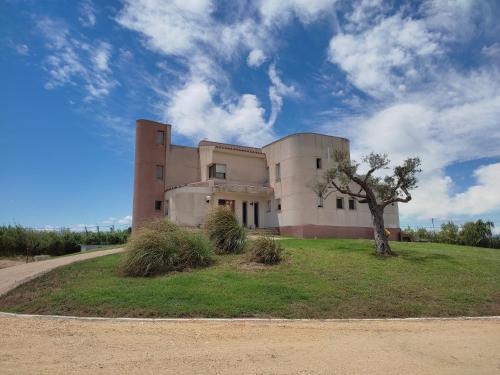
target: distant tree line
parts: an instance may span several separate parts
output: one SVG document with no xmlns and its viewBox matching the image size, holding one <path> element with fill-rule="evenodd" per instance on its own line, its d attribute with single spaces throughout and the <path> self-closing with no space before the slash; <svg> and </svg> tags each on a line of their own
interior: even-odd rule
<svg viewBox="0 0 500 375">
<path fill-rule="evenodd" d="M 500 248 L 500 236 L 493 236 L 492 230 L 495 225 L 490 221 L 478 220 L 474 222 L 467 222 L 460 227 L 451 221 L 444 223 L 438 231 L 428 230 L 424 228 L 414 229 L 409 228 L 402 230 L 402 238 L 407 240 L 421 242 L 434 242 L 482 247 L 493 248 Z"/>
<path fill-rule="evenodd" d="M 0 256 L 26 255 L 27 253 L 31 256 L 45 254 L 56 256 L 63 255 L 80 251 L 80 245 L 108 245 L 125 243 L 129 237 L 130 229 L 120 230 L 112 230 L 105 232 L 73 232 L 69 230 L 49 231 L 44 231 L 25 228 L 19 225 L 0 226 Z"/>
</svg>

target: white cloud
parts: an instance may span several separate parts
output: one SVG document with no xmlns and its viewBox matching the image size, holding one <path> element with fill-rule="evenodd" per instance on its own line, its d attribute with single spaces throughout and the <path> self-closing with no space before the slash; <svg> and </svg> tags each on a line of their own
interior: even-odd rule
<svg viewBox="0 0 500 375">
<path fill-rule="evenodd" d="M 242 144 L 264 144 L 272 138 L 272 129 L 264 119 L 264 111 L 255 95 L 246 94 L 219 104 L 215 102 L 216 87 L 204 81 L 191 80 L 173 94 L 167 103 L 164 114 L 175 126 L 176 131 L 183 135 L 198 140 L 205 138 L 213 140 L 226 141 L 234 140 Z"/>
<path fill-rule="evenodd" d="M 281 110 L 283 105 L 283 97 L 297 97 L 298 93 L 295 87 L 292 85 L 289 86 L 283 83 L 277 72 L 274 63 L 269 67 L 268 74 L 272 84 L 269 89 L 269 95 L 271 103 L 271 114 L 269 120 L 269 125 L 271 126 L 276 122 L 277 116 Z"/>
<path fill-rule="evenodd" d="M 474 215 L 482 215 L 500 210 L 500 195 L 498 192 L 498 186 L 500 186 L 500 163 L 480 167 L 473 172 L 476 179 L 476 183 L 469 187 L 463 192 L 450 196 L 450 191 L 453 187 L 453 181 L 448 177 L 444 176 L 432 175 L 420 184 L 419 188 L 414 193 L 414 200 L 404 206 L 404 211 L 405 215 L 413 216 L 425 219 L 433 217 L 436 218 L 451 218 L 465 215 L 469 216 Z"/>
<path fill-rule="evenodd" d="M 228 142 L 232 141 L 247 145 L 262 145 L 271 141 L 274 137 L 273 126 L 282 107 L 284 97 L 297 97 L 298 93 L 294 85 L 286 85 L 279 76 L 273 63 L 269 68 L 268 73 L 271 83 L 269 90 L 269 96 L 271 103 L 271 109 L 267 121 L 265 117 L 265 110 L 256 96 L 252 94 L 237 95 L 233 93 L 220 97 L 216 84 L 203 78 L 203 74 L 192 74 L 185 84 L 164 94 L 167 99 L 165 104 L 161 106 L 163 111 L 162 116 L 168 122 L 174 124 L 174 128 L 178 133 L 196 140 L 206 139 Z"/>
<path fill-rule="evenodd" d="M 247 58 L 247 63 L 250 67 L 254 68 L 258 67 L 263 64 L 266 59 L 266 57 L 264 53 L 261 49 L 252 49 Z"/>
<path fill-rule="evenodd" d="M 500 58 L 500 43 L 494 43 L 489 46 L 483 46 L 481 50 L 481 53 L 489 57 L 494 58 Z"/>
<path fill-rule="evenodd" d="M 400 13 L 382 20 L 379 24 L 358 34 L 338 34 L 331 39 L 329 47 L 329 60 L 337 64 L 346 72 L 353 84 L 361 90 L 377 98 L 389 96 L 399 96 L 406 91 L 408 85 L 418 84 L 422 79 L 422 72 L 429 73 L 429 60 L 439 55 L 438 35 L 427 30 L 423 20 L 404 19 Z"/>
<path fill-rule="evenodd" d="M 249 93 L 236 94 L 231 88 L 229 76 L 222 68 L 221 61 L 228 61 L 248 52 L 247 64 L 252 67 L 260 66 L 267 58 L 265 51 L 273 45 L 270 29 L 258 24 L 256 20 L 247 16 L 237 17 L 230 23 L 218 21 L 213 15 L 216 5 L 210 1 L 140 1 L 127 1 L 116 19 L 122 26 L 143 34 L 147 47 L 162 54 L 175 58 L 187 67 L 188 72 L 177 76 L 179 83 L 173 86 L 170 81 L 168 90 L 164 90 L 161 82 L 156 83 L 156 90 L 166 98 L 159 107 L 165 121 L 174 124 L 174 132 L 197 139 L 206 138 L 250 144 L 254 143 L 262 144 L 270 140 L 273 133 L 272 128 L 281 109 L 284 96 L 292 96 L 296 88 L 285 86 L 276 73 L 274 65 L 270 71 L 271 85 L 269 91 L 272 106 L 268 120 L 264 119 L 265 111 L 256 95 Z M 162 62 L 162 70 L 169 71 L 168 67 Z"/>
<path fill-rule="evenodd" d="M 131 225 L 132 221 L 132 217 L 131 215 L 127 215 L 123 217 L 122 218 L 110 217 L 102 221 L 102 224 L 105 225 Z"/>
<path fill-rule="evenodd" d="M 428 218 L 451 218 L 462 215 L 480 215 L 500 210 L 500 195 L 494 190 L 499 181 L 499 164 L 484 166 L 475 171 L 476 183 L 461 194 L 453 194 L 454 182 L 445 172 L 445 168 L 453 163 L 500 155 L 500 71 L 494 65 L 469 68 L 466 72 L 454 68 L 448 53 L 456 43 L 463 43 L 477 31 L 477 8 L 471 11 L 470 2 L 465 1 L 455 6 L 450 2 L 430 1 L 422 5 L 422 17 L 414 20 L 400 12 L 390 13 L 367 6 L 370 17 L 355 13 L 346 17 L 351 23 L 344 32 L 333 37 L 329 49 L 329 60 L 344 69 L 351 83 L 377 100 L 361 115 L 345 117 L 349 129 L 342 132 L 351 139 L 353 155 L 357 157 L 372 151 L 388 153 L 396 164 L 409 156 L 421 156 L 423 165 L 423 172 L 411 202 L 400 206 L 403 217 Z M 331 132 L 337 133 L 347 124 L 333 121 L 335 125 L 326 128 Z M 483 54 L 494 54 L 495 49 L 494 45 L 482 49 Z"/>
<path fill-rule="evenodd" d="M 108 65 L 111 53 L 111 44 L 104 42 L 100 42 L 97 47 L 93 50 L 92 55 L 92 60 L 98 70 L 103 71 L 110 71 L 109 65 Z"/>
<path fill-rule="evenodd" d="M 107 42 L 97 42 L 97 47 L 93 47 L 87 43 L 72 36 L 64 23 L 48 18 L 42 18 L 37 21 L 37 26 L 47 41 L 47 48 L 51 51 L 44 61 L 44 68 L 48 73 L 50 78 L 45 85 L 48 90 L 67 85 L 74 86 L 82 85 L 86 90 L 85 101 L 92 101 L 107 96 L 116 85 L 117 83 L 112 77 L 112 73 L 109 67 L 109 62 L 111 47 Z"/>
<path fill-rule="evenodd" d="M 416 91 L 406 97 L 404 101 L 385 103 L 383 108 L 360 117 L 351 119 L 347 136 L 352 140 L 353 153 L 356 158 L 371 151 L 388 153 L 394 162 L 399 162 L 409 156 L 421 156 L 424 173 L 420 176 L 419 188 L 415 191 L 412 202 L 402 205 L 400 210 L 403 215 L 425 218 L 446 218 L 452 215 L 462 215 L 492 212 L 500 209 L 499 205 L 487 199 L 482 201 L 479 193 L 459 196 L 453 195 L 453 181 L 445 173 L 445 168 L 456 162 L 496 156 L 500 154 L 500 79 L 500 73 L 495 70 L 483 70 L 474 72 L 466 76 L 457 77 L 455 73 L 444 74 L 429 91 Z M 486 172 L 477 174 L 479 185 L 484 186 L 480 191 L 488 190 L 495 195 L 485 177 L 486 173 L 492 176 L 492 181 L 496 181 L 496 170 L 487 169 Z M 472 210 L 473 204 L 478 209 Z M 466 197 L 469 203 L 464 203 Z"/>
<path fill-rule="evenodd" d="M 334 11 L 334 4 L 338 1 L 334 0 L 261 0 L 258 5 L 259 11 L 264 20 L 265 24 L 288 22 L 291 18 L 295 16 L 303 23 L 307 24 L 321 17 L 331 16 Z"/>
<path fill-rule="evenodd" d="M 145 36 L 148 44 L 152 49 L 174 55 L 182 55 L 194 49 L 199 41 L 207 41 L 211 37 L 210 17 L 213 7 L 210 0 L 189 1 L 181 0 L 149 1 L 143 0 L 135 1 L 127 0 L 123 9 L 116 20 L 123 26 L 141 33 Z"/>
<path fill-rule="evenodd" d="M 80 16 L 78 19 L 81 24 L 85 27 L 91 27 L 95 26 L 96 22 L 96 10 L 91 0 L 83 0 L 79 5 L 78 11 L 79 11 Z"/>
</svg>

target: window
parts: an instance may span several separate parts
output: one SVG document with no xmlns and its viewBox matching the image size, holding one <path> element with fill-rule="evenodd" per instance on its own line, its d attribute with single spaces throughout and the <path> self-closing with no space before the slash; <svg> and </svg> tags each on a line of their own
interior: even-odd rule
<svg viewBox="0 0 500 375">
<path fill-rule="evenodd" d="M 276 199 L 276 209 L 277 211 L 281 211 L 281 199 Z"/>
<path fill-rule="evenodd" d="M 336 205 L 337 209 L 343 209 L 344 207 L 344 199 L 341 197 L 336 199 Z"/>
<path fill-rule="evenodd" d="M 316 169 L 322 169 L 322 159 L 320 158 L 316 158 Z"/>
<path fill-rule="evenodd" d="M 159 180 L 163 180 L 164 178 L 164 167 L 161 165 L 157 165 L 156 168 L 156 179 Z"/>
<path fill-rule="evenodd" d="M 156 144 L 159 145 L 164 145 L 165 137 L 165 132 L 161 130 L 158 130 L 156 133 Z"/>
<path fill-rule="evenodd" d="M 222 164 L 213 164 L 209 166 L 209 178 L 226 179 L 226 165 Z"/>
<path fill-rule="evenodd" d="M 355 210 L 355 200 L 353 199 L 349 199 L 348 203 L 350 211 L 351 210 Z"/>
<path fill-rule="evenodd" d="M 155 201 L 155 210 L 161 210 L 162 206 L 162 201 Z"/>
<path fill-rule="evenodd" d="M 267 203 L 267 212 L 271 212 L 272 206 L 271 200 L 268 200 Z"/>
<path fill-rule="evenodd" d="M 275 166 L 275 181 L 280 181 L 281 179 L 280 167 L 280 163 L 277 163 Z"/>
<path fill-rule="evenodd" d="M 169 214 L 169 200 L 166 200 L 165 203 L 165 216 L 168 216 Z"/>
</svg>

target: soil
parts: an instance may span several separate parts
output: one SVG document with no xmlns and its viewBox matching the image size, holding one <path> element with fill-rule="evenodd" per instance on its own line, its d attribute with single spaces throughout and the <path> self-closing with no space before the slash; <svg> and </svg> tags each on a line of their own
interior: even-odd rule
<svg viewBox="0 0 500 375">
<path fill-rule="evenodd" d="M 500 320 L 356 321 L 262 321 L 188 320 L 184 321 L 98 320 L 75 320 L 0 316 L 0 373 L 5 374 L 258 374 L 440 374 L 500 374 Z"/>
</svg>

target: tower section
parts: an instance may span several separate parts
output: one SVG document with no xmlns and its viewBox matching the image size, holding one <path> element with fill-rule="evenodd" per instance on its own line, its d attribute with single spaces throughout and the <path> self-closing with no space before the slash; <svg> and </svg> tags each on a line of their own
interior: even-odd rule
<svg viewBox="0 0 500 375">
<path fill-rule="evenodd" d="M 134 177 L 134 190 L 133 203 L 132 226 L 134 230 L 142 224 L 155 218 L 164 217 L 164 195 L 166 184 L 166 154 L 170 147 L 171 139 L 171 125 L 141 119 L 136 121 L 136 139 L 135 154 Z"/>
</svg>

